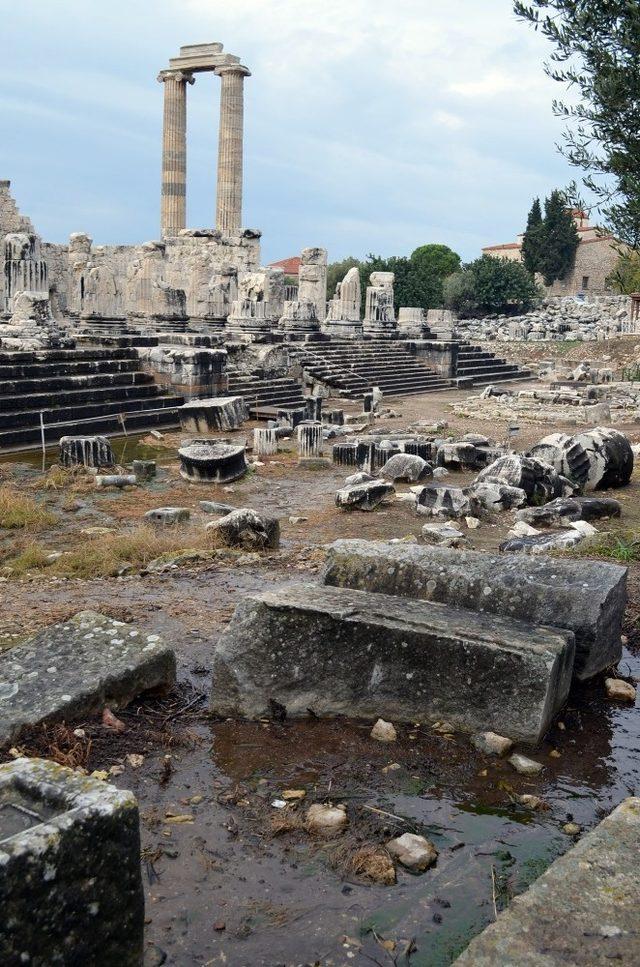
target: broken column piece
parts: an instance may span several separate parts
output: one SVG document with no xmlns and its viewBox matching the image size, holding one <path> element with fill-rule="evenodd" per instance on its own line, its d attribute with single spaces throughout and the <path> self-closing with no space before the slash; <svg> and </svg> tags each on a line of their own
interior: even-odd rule
<svg viewBox="0 0 640 967">
<path fill-rule="evenodd" d="M 391 596 L 307 584 L 248 595 L 241 601 L 232 620 L 218 642 L 213 659 L 212 712 L 223 716 L 236 715 L 258 718 L 268 713 L 272 700 L 285 706 L 289 715 L 307 715 L 310 708 L 318 715 L 345 715 L 401 721 L 447 720 L 464 732 L 490 730 L 532 744 L 539 740 L 568 695 L 574 654 L 573 634 L 519 622 Z"/>
<path fill-rule="evenodd" d="M 180 475 L 185 479 L 191 482 L 202 483 L 210 482 L 217 483 L 228 483 L 241 477 L 246 473 L 247 467 L 245 455 L 246 449 L 245 445 L 236 445 L 217 440 L 195 440 L 178 449 L 178 454 L 180 461 Z"/>
<path fill-rule="evenodd" d="M 0 766 L 0 951 L 1 964 L 116 964 L 125 967 L 139 967 L 143 960 L 144 898 L 140 865 L 140 839 L 138 806 L 133 794 L 45 759 L 21 758 Z"/>
<path fill-rule="evenodd" d="M 357 540 L 339 540 L 330 546 L 323 578 L 325 584 L 422 599 L 489 614 L 509 616 L 538 624 L 569 629 L 575 634 L 576 644 L 575 676 L 581 680 L 587 679 L 620 660 L 621 654 L 621 627 L 627 598 L 626 587 L 627 569 L 619 565 L 600 562 L 488 553 Z"/>
<path fill-rule="evenodd" d="M 302 423 L 297 428 L 298 452 L 299 460 L 313 460 L 322 457 L 323 451 L 323 427 L 321 423 Z"/>
<path fill-rule="evenodd" d="M 61 465 L 65 467 L 82 466 L 97 468 L 115 465 L 115 457 L 109 440 L 103 436 L 62 436 L 59 441 L 59 460 Z"/>
<path fill-rule="evenodd" d="M 275 428 L 255 428 L 253 432 L 253 456 L 272 455 L 278 453 L 278 436 Z"/>
</svg>

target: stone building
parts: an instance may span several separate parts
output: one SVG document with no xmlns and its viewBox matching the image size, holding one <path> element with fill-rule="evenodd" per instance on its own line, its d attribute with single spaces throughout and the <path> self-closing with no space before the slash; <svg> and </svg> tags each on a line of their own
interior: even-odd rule
<svg viewBox="0 0 640 967">
<path fill-rule="evenodd" d="M 579 243 L 573 268 L 565 279 L 556 281 L 547 290 L 549 295 L 565 296 L 586 295 L 601 295 L 611 291 L 607 284 L 607 279 L 613 270 L 619 255 L 619 245 L 613 236 L 590 224 L 587 214 L 579 209 L 573 209 L 573 215 L 579 237 Z M 482 253 L 491 256 L 516 261 L 522 261 L 521 251 L 524 234 L 520 234 L 514 242 L 482 247 Z"/>
</svg>

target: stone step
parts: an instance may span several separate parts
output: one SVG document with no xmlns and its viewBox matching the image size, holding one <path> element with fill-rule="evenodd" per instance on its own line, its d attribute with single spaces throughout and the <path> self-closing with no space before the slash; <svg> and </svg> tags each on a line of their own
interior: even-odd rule
<svg viewBox="0 0 640 967">
<path fill-rule="evenodd" d="M 0 365 L 0 381 L 23 378 L 32 379 L 45 379 L 57 377 L 87 375 L 101 373 L 130 372 L 138 371 L 140 367 L 138 358 L 126 358 L 99 359 L 65 363 L 60 361 L 20 363 Z"/>
<path fill-rule="evenodd" d="M 14 396 L 20 394 L 32 395 L 46 386 L 49 392 L 57 391 L 84 390 L 90 392 L 94 389 L 110 387 L 111 388 L 150 384 L 154 383 L 152 374 L 140 371 L 79 375 L 68 375 L 33 379 L 5 380 L 0 378 L 0 398 L 7 396 Z"/>
<path fill-rule="evenodd" d="M 69 422 L 93 419 L 112 414 L 116 416 L 122 413 L 181 406 L 183 402 L 182 397 L 153 395 L 145 397 L 137 397 L 104 401 L 100 403 L 88 403 L 71 406 L 36 409 L 27 408 L 28 400 L 24 399 L 25 409 L 6 412 L 0 412 L 0 429 L 4 430 L 20 428 L 22 426 L 40 426 L 40 413 L 42 412 L 45 425 L 61 422 Z"/>
<path fill-rule="evenodd" d="M 244 596 L 213 654 L 211 709 L 217 715 L 267 716 L 272 701 L 282 704 L 290 716 L 308 715 L 310 707 L 317 716 L 346 715 L 374 719 L 380 716 L 395 722 L 447 720 L 463 732 L 490 731 L 529 743 L 538 742 L 565 701 L 570 687 L 574 652 L 573 634 L 518 621 L 393 596 L 340 588 L 303 584 Z"/>
<path fill-rule="evenodd" d="M 574 633 L 576 640 L 575 675 L 581 680 L 591 677 L 618 661 L 621 656 L 621 631 L 626 599 L 627 568 L 609 563 L 507 554 L 496 554 L 437 547 L 421 547 L 360 540 L 338 540 L 329 549 L 323 579 L 326 584 L 426 600 L 503 616 L 529 620 L 537 624 L 561 627 Z"/>
<path fill-rule="evenodd" d="M 24 409 L 26 403 L 29 409 L 43 410 L 48 409 L 61 409 L 86 405 L 96 405 L 109 404 L 115 402 L 156 397 L 160 391 L 159 387 L 152 381 L 141 385 L 94 387 L 85 387 L 75 390 L 33 394 L 12 396 L 0 396 L 0 426 L 5 416 L 12 412 Z"/>
<path fill-rule="evenodd" d="M 57 411 L 45 412 L 45 439 L 48 444 L 57 442 L 61 436 L 76 433 L 113 435 L 122 435 L 123 429 L 118 415 L 123 414 L 127 431 L 144 430 L 157 426 L 171 427 L 180 425 L 179 411 L 183 401 L 175 397 L 158 397 L 147 401 L 130 401 L 108 408 L 103 405 L 96 412 L 88 413 L 86 408 L 73 410 L 63 415 Z M 14 450 L 40 447 L 41 439 L 39 413 L 28 411 L 17 415 L 21 418 L 11 427 L 0 428 L 0 450 Z"/>
<path fill-rule="evenodd" d="M 85 360 L 96 360 L 103 361 L 107 359 L 125 358 L 137 360 L 137 355 L 134 349 L 120 348 L 97 348 L 95 349 L 66 349 L 22 351 L 0 351 L 0 366 L 6 365 L 44 362 L 79 362 Z"/>
</svg>

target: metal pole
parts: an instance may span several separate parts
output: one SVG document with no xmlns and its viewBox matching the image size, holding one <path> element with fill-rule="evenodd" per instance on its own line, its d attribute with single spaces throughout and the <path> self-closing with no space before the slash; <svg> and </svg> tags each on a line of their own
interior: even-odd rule
<svg viewBox="0 0 640 967">
<path fill-rule="evenodd" d="M 45 428 L 43 416 L 43 411 L 40 411 L 39 415 L 40 419 L 41 440 L 42 452 L 42 471 L 44 474 L 46 467 L 46 453 L 45 432 Z"/>
</svg>

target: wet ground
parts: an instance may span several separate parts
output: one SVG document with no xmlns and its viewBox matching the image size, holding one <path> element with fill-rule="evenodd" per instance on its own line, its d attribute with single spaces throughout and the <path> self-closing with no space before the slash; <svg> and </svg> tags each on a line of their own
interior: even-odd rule
<svg viewBox="0 0 640 967">
<path fill-rule="evenodd" d="M 23 748 L 110 773 L 112 782 L 137 792 L 142 817 L 143 873 L 147 898 L 147 964 L 320 965 L 408 964 L 429 967 L 450 964 L 467 942 L 574 841 L 561 827 L 571 820 L 587 831 L 625 797 L 640 791 L 640 710 L 607 702 L 600 680 L 573 692 L 569 705 L 534 756 L 544 763 L 544 772 L 534 780 L 518 775 L 506 762 L 480 754 L 463 735 L 443 736 L 424 723 L 399 726 L 399 741 L 384 745 L 369 738 L 370 722 L 316 720 L 248 723 L 210 721 L 206 714 L 210 653 L 241 594 L 268 586 L 316 579 L 324 544 L 338 537 L 388 538 L 419 534 L 423 521 L 401 502 L 369 514 L 337 512 L 332 496 L 346 474 L 333 467 L 298 468 L 293 452 L 282 453 L 230 488 L 190 486 L 178 477 L 174 447 L 144 448 L 162 463 L 156 482 L 129 492 L 97 492 L 81 481 L 55 489 L 41 489 L 41 456 L 14 455 L 0 465 L 0 476 L 56 513 L 56 524 L 32 536 L 0 530 L 0 553 L 5 557 L 31 539 L 55 552 L 89 540 L 79 532 L 89 526 L 132 528 L 148 508 L 171 503 L 191 507 L 193 534 L 209 519 L 197 509 L 202 498 L 275 512 L 282 521 L 282 550 L 257 559 L 250 555 L 163 573 L 71 580 L 42 571 L 1 582 L 0 647 L 9 645 L 40 627 L 89 606 L 162 633 L 177 648 L 180 686 L 166 699 L 147 700 L 120 714 L 127 732 L 109 732 L 97 721 L 82 723 L 84 739 L 64 729 L 26 737 Z M 372 883 L 358 864 L 394 834 L 419 831 L 434 842 L 440 854 L 435 867 L 419 877 L 400 870 L 395 886 Z M 449 405 L 455 395 L 444 392 L 393 404 L 400 417 L 387 425 L 398 431 L 414 420 L 447 420 L 454 435 L 474 430 L 505 441 L 508 427 L 475 420 L 457 421 Z M 350 826 L 337 845 L 311 839 L 299 822 L 307 803 L 346 803 Z M 633 564 L 623 674 L 640 677 L 638 565 Z M 637 529 L 640 515 L 639 474 L 628 488 L 615 493 L 626 513 L 616 528 Z M 513 520 L 508 513 L 469 533 L 474 547 L 496 547 Z M 515 445 L 522 449 L 551 430 L 526 426 Z M 290 789 L 306 792 L 302 805 L 272 806 Z M 539 796 L 548 808 L 527 810 L 517 800 L 524 792 Z M 128 439 L 122 462 L 144 454 L 135 439 Z M 634 442 L 640 438 L 640 426 L 623 427 Z"/>
</svg>

